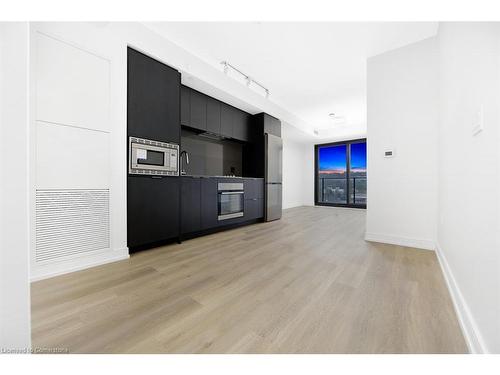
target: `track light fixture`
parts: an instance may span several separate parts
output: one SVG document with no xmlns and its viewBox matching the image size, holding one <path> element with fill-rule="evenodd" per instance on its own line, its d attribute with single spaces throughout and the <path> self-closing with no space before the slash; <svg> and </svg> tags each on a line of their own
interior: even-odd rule
<svg viewBox="0 0 500 375">
<path fill-rule="evenodd" d="M 223 70 L 226 75 L 230 72 L 228 71 L 231 70 L 235 72 L 242 77 L 242 78 L 245 82 L 247 87 L 251 87 L 252 85 L 256 86 L 261 89 L 257 90 L 263 93 L 266 98 L 269 98 L 270 94 L 270 93 L 269 89 L 268 89 L 258 82 L 251 78 L 251 77 L 244 73 L 240 70 L 236 68 L 226 61 L 222 61 L 221 64 L 223 66 Z"/>
</svg>

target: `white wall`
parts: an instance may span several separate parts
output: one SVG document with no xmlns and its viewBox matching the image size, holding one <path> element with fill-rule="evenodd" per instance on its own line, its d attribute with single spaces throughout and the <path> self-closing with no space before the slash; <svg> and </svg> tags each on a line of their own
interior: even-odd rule
<svg viewBox="0 0 500 375">
<path fill-rule="evenodd" d="M 299 206 L 303 205 L 303 182 L 304 178 L 303 173 L 303 169 L 305 165 L 304 156 L 304 146 L 300 143 L 289 139 L 283 138 L 283 200 L 282 205 L 283 209 Z"/>
<path fill-rule="evenodd" d="M 313 146 L 309 138 L 303 133 L 294 127 L 285 122 L 282 122 L 283 156 L 283 200 L 282 205 L 284 209 L 298 206 L 314 204 L 313 188 L 314 182 L 314 171 Z"/>
<path fill-rule="evenodd" d="M 476 23 L 442 23 L 439 30 L 440 64 L 440 86 L 439 197 L 438 250 L 462 318 L 462 322 L 473 351 L 500 353 L 500 147 L 500 24 Z M 476 115 L 482 105 L 484 112 L 484 131 L 475 136 L 471 135 Z"/>
<path fill-rule="evenodd" d="M 28 48 L 29 28 L 27 23 L 0 23 L 0 208 L 0 349 L 25 349 L 30 347 L 30 306 L 29 261 L 28 160 Z"/>
<path fill-rule="evenodd" d="M 500 122 L 500 23 L 441 23 L 437 37 L 371 58 L 368 62 L 368 182 L 367 238 L 379 241 L 428 248 L 435 246 L 470 352 L 500 353 Z M 395 148 L 396 156 L 391 159 L 383 159 L 384 148 Z M 474 136 L 473 130 L 482 116 L 485 129 Z"/>
<path fill-rule="evenodd" d="M 430 249 L 434 248 L 436 232 L 437 192 L 438 79 L 437 58 L 437 45 L 435 37 L 370 58 L 367 65 L 367 95 L 368 153 L 367 157 L 368 181 L 367 225 L 366 238 L 371 240 Z M 395 158 L 384 158 L 385 149 L 395 149 Z"/>
<path fill-rule="evenodd" d="M 30 127 L 32 155 L 30 161 L 31 184 L 30 189 L 31 233 L 31 276 L 33 280 L 44 278 L 128 257 L 126 223 L 126 44 L 98 24 L 86 23 L 49 23 L 30 24 L 30 93 L 31 97 L 30 110 L 31 116 Z M 36 216 L 36 193 L 54 189 L 63 190 L 61 197 L 69 197 L 65 205 L 88 203 L 87 212 L 92 212 L 93 207 L 102 207 L 100 202 L 92 206 L 95 196 L 94 189 L 109 192 L 109 224 L 100 218 L 101 212 L 89 217 L 97 223 L 100 235 L 103 240 L 98 243 L 85 232 L 79 233 L 81 243 L 87 243 L 91 251 L 49 261 L 41 261 L 36 258 L 35 228 Z M 58 236 L 58 243 L 68 238 L 56 230 L 49 230 L 50 235 Z M 51 196 L 50 201 L 58 205 L 59 198 Z M 64 225 L 68 223 L 64 216 L 58 217 Z M 68 224 L 78 227 L 78 218 Z M 56 220 L 51 220 L 51 224 L 55 225 Z M 82 215 L 81 220 L 88 220 Z M 77 201 L 81 195 L 83 200 Z"/>
<path fill-rule="evenodd" d="M 303 172 L 302 171 L 303 177 L 303 205 L 308 206 L 314 206 L 314 187 L 315 171 L 314 148 L 314 142 L 310 142 L 304 145 L 305 159 L 305 164 Z"/>
</svg>

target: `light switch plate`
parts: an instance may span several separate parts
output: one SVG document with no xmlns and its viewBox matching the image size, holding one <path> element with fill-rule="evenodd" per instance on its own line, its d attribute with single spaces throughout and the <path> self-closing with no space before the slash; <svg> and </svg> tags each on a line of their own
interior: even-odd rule
<svg viewBox="0 0 500 375">
<path fill-rule="evenodd" d="M 477 135 L 484 130 L 484 112 L 482 104 L 479 109 L 476 113 L 474 119 L 472 131 L 472 135 L 475 136 Z"/>
</svg>

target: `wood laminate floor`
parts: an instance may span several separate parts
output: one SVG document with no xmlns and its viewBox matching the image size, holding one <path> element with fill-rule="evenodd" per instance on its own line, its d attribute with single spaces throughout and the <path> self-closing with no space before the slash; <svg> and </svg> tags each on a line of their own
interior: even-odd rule
<svg viewBox="0 0 500 375">
<path fill-rule="evenodd" d="M 32 346 L 66 348 L 73 352 L 96 353 L 463 353 L 467 350 L 435 253 L 429 251 L 365 242 L 363 238 L 365 226 L 365 211 L 322 207 L 300 207 L 284 211 L 282 220 L 243 227 L 139 253 L 126 260 L 37 282 L 32 284 Z"/>
</svg>

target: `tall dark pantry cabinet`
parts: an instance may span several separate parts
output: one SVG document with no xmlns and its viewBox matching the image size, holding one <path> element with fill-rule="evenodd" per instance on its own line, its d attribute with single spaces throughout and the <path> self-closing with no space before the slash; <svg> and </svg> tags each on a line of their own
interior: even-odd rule
<svg viewBox="0 0 500 375">
<path fill-rule="evenodd" d="M 131 48 L 128 48 L 127 119 L 127 164 L 129 160 L 129 151 L 128 141 L 129 137 L 135 137 L 162 142 L 180 144 L 180 73 L 174 69 L 151 58 Z M 178 239 L 180 235 L 180 176 L 159 176 L 135 175 L 128 173 L 127 178 L 127 215 L 128 245 L 131 252 L 158 245 L 166 241 Z"/>
</svg>

